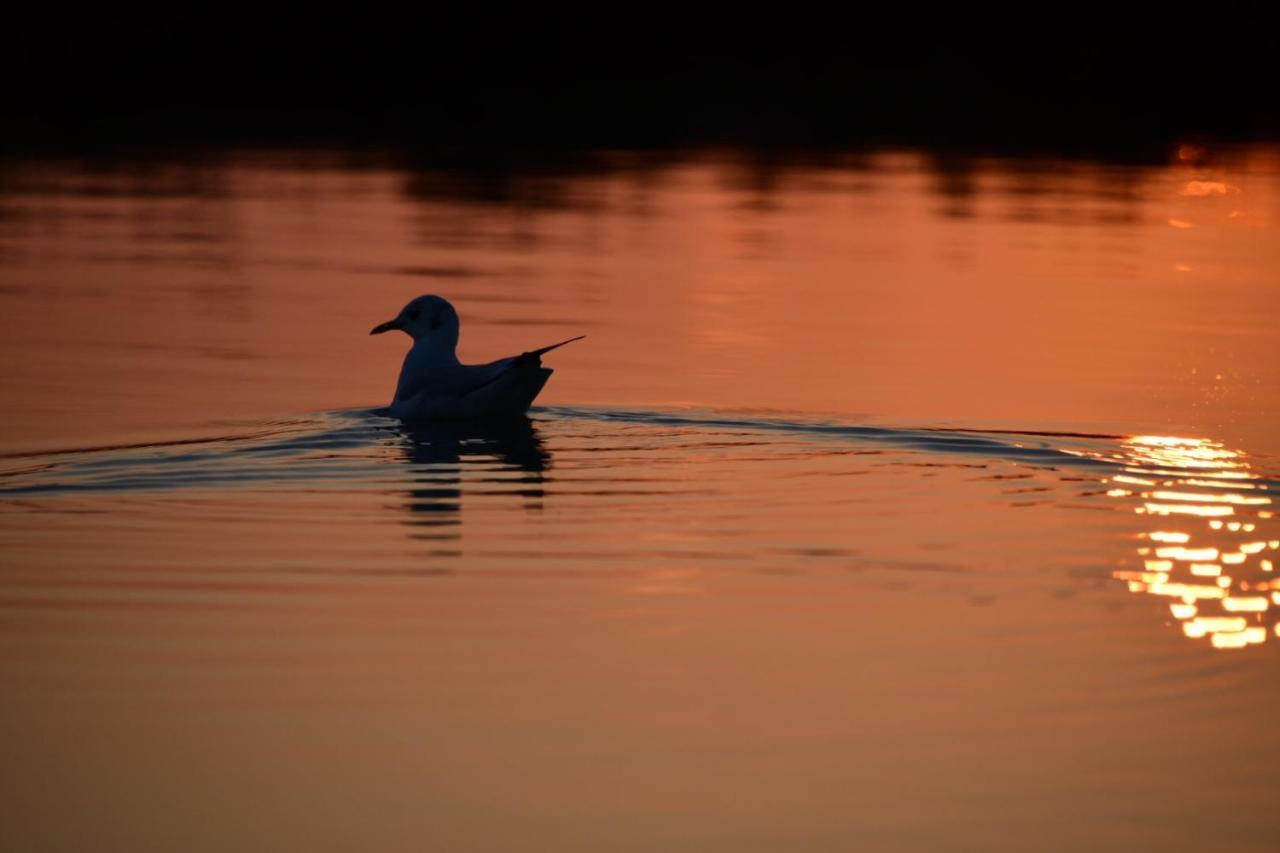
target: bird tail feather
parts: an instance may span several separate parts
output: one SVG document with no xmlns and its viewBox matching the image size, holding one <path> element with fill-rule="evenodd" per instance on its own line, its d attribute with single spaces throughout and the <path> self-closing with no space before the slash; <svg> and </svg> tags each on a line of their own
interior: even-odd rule
<svg viewBox="0 0 1280 853">
<path fill-rule="evenodd" d="M 539 357 L 548 352 L 568 344 L 585 338 L 585 335 L 581 335 L 538 349 L 526 353 L 523 355 L 534 357 Z"/>
</svg>

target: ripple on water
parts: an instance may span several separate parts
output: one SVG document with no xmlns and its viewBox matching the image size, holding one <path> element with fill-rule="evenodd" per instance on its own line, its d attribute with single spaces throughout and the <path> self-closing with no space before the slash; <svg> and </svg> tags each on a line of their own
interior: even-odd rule
<svg viewBox="0 0 1280 853">
<path fill-rule="evenodd" d="M 323 593 L 317 579 L 413 577 L 635 579 L 639 588 L 672 591 L 672 571 L 686 590 L 719 579 L 756 575 L 843 578 L 851 582 L 917 587 L 971 602 L 1106 572 L 1131 591 L 1162 597 L 1186 636 L 1226 650 L 1273 640 L 1280 585 L 1273 579 L 1277 533 L 1270 507 L 1273 481 L 1251 469 L 1244 455 L 1200 439 L 914 429 L 731 416 L 714 413 L 549 408 L 514 423 L 405 425 L 370 412 L 341 412 L 265 425 L 207 440 L 8 457 L 0 470 L 6 547 L 28 571 L 9 572 L 7 606 L 169 603 L 199 606 L 226 592 L 290 597 Z M 1047 525 L 1027 523 L 1028 510 L 1064 519 Z M 1105 516 L 1062 516 L 1061 509 L 1107 511 Z M 1148 528 L 1124 534 L 1129 518 L 1140 518 Z M 1112 544 L 1127 535 L 1141 540 L 1136 549 Z M 242 587 L 224 587 L 231 576 L 247 579 Z"/>
</svg>

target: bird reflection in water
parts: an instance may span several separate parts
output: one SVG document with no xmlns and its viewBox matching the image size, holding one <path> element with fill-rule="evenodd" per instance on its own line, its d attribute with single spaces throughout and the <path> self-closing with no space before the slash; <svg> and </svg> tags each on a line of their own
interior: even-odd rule
<svg viewBox="0 0 1280 853">
<path fill-rule="evenodd" d="M 1244 455 L 1209 440 L 1158 436 L 1138 436 L 1126 440 L 1112 461 L 1122 465 L 1122 472 L 1109 478 L 1112 497 L 1137 499 L 1136 513 L 1150 520 L 1137 552 L 1141 568 L 1116 571 L 1112 576 L 1127 583 L 1131 592 L 1168 598 L 1170 611 L 1187 637 L 1207 641 L 1219 649 L 1241 648 L 1280 638 L 1280 580 L 1275 569 L 1280 542 L 1268 481 L 1250 469 Z"/>
<path fill-rule="evenodd" d="M 522 499 L 527 507 L 539 509 L 544 496 L 544 474 L 550 466 L 551 456 L 532 421 L 522 417 L 490 422 L 403 423 L 399 430 L 403 438 L 402 453 L 410 472 L 407 508 L 411 514 L 408 524 L 427 529 L 415 532 L 415 538 L 434 539 L 460 539 L 461 510 L 465 492 L 508 495 Z"/>
</svg>

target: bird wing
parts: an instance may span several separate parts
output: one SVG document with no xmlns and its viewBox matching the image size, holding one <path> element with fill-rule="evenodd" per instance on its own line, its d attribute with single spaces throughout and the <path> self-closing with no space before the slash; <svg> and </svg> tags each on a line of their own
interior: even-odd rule
<svg viewBox="0 0 1280 853">
<path fill-rule="evenodd" d="M 398 399 L 406 400 L 423 393 L 433 398 L 449 398 L 460 399 L 494 383 L 514 369 L 541 366 L 541 355 L 586 336 L 579 336 L 555 344 L 482 365 L 449 365 L 432 368 L 417 375 L 402 389 Z"/>
<path fill-rule="evenodd" d="M 417 374 L 400 390 L 399 399 L 406 400 L 422 394 L 435 398 L 460 399 L 498 379 L 510 369 L 514 359 L 504 359 L 487 364 L 481 365 L 456 365 L 436 367 Z"/>
</svg>

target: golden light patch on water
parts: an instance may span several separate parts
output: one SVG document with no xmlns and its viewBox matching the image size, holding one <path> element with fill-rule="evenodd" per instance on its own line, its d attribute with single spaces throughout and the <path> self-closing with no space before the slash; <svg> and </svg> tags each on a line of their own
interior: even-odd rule
<svg viewBox="0 0 1280 853">
<path fill-rule="evenodd" d="M 1223 483 L 1213 479 L 1197 479 L 1193 478 L 1182 481 L 1184 485 L 1190 485 L 1217 488 L 1225 487 Z M 1231 488 L 1244 489 L 1255 489 L 1256 485 L 1238 480 L 1231 484 Z"/>
<path fill-rule="evenodd" d="M 1265 629 L 1256 625 L 1237 632 L 1217 632 L 1212 634 L 1212 644 L 1214 648 L 1225 649 L 1236 649 L 1245 647 L 1252 644 L 1259 644 L 1265 641 L 1267 635 Z"/>
<path fill-rule="evenodd" d="M 1249 479 L 1249 474 L 1236 470 L 1200 470 L 1195 472 L 1195 476 L 1210 478 L 1216 481 L 1221 480 L 1229 480 L 1240 481 Z M 1182 478 L 1187 476 L 1188 472 L 1173 470 L 1166 468 L 1124 468 L 1125 471 L 1131 474 L 1141 474 L 1158 476 Z M 1145 484 L 1152 485 L 1158 484 L 1153 480 L 1148 480 Z"/>
<path fill-rule="evenodd" d="M 1219 553 L 1216 548 L 1187 548 L 1178 546 L 1155 549 L 1157 557 L 1180 561 L 1209 561 L 1217 559 Z"/>
<path fill-rule="evenodd" d="M 1130 587 L 1131 591 L 1144 591 L 1154 595 L 1180 598 L 1186 601 L 1205 599 L 1220 599 L 1225 597 L 1225 591 L 1218 587 L 1193 584 L 1160 582 L 1147 585 L 1138 584 L 1139 588 L 1135 589 L 1135 584 L 1131 582 Z"/>
<path fill-rule="evenodd" d="M 1154 491 L 1151 496 L 1160 500 L 1175 501 L 1189 501 L 1216 503 L 1227 503 L 1237 505 L 1268 505 L 1273 501 L 1268 497 L 1252 497 L 1233 494 L 1211 494 L 1165 491 Z"/>
<path fill-rule="evenodd" d="M 1158 572 L 1118 571 L 1113 574 L 1116 579 L 1126 580 L 1143 584 L 1162 584 L 1168 581 L 1169 577 L 1168 573 Z"/>
<path fill-rule="evenodd" d="M 1229 596 L 1223 600 L 1223 608 L 1229 612 L 1264 612 L 1270 607 L 1267 598 L 1260 596 Z"/>
<path fill-rule="evenodd" d="M 1159 515 L 1174 515 L 1181 514 L 1207 517 L 1214 516 L 1228 516 L 1234 514 L 1234 509 L 1229 506 L 1203 506 L 1184 504 L 1171 504 L 1147 503 L 1143 506 L 1147 512 Z"/>
<path fill-rule="evenodd" d="M 1189 541 L 1189 534 L 1181 532 L 1165 531 L 1153 531 L 1145 535 L 1152 541 L 1179 544 L 1183 544 Z"/>
<path fill-rule="evenodd" d="M 1199 617 L 1184 623 L 1183 630 L 1187 636 L 1196 638 L 1203 637 L 1207 634 L 1222 632 L 1239 632 L 1245 630 L 1247 623 L 1243 617 Z"/>
<path fill-rule="evenodd" d="M 1221 181 L 1205 180 L 1191 180 L 1186 182 L 1179 191 L 1179 195 L 1195 197 L 1218 196 L 1239 192 L 1239 188 Z"/>
</svg>

